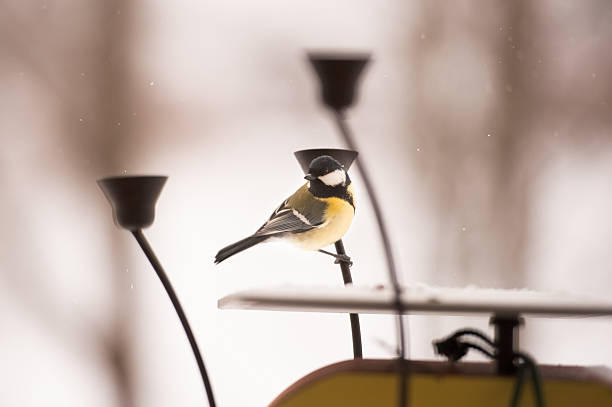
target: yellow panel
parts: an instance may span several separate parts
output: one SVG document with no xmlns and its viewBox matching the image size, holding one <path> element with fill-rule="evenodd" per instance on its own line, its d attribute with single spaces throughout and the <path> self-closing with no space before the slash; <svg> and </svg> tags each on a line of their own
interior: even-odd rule
<svg viewBox="0 0 612 407">
<path fill-rule="evenodd" d="M 363 407 L 396 407 L 397 375 L 382 373 L 338 373 L 321 379 L 290 395 L 286 399 L 279 403 L 277 407 L 336 407 L 340 406 Z M 465 407 L 475 407 L 508 406 L 514 386 L 514 377 L 438 375 L 412 374 L 409 383 L 409 393 L 412 407 L 438 407 L 442 406 Z M 592 407 L 612 407 L 612 389 L 600 384 L 585 382 L 573 382 L 565 380 L 548 380 L 543 384 L 545 400 L 549 406 L 560 407 L 573 407 L 581 405 Z M 535 407 L 531 382 L 526 376 L 521 399 L 520 407 Z"/>
</svg>

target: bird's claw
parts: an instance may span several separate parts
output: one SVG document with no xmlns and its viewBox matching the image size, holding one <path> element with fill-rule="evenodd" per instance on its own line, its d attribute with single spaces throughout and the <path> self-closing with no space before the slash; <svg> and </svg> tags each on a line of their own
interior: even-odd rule
<svg viewBox="0 0 612 407">
<path fill-rule="evenodd" d="M 348 267 L 350 267 L 354 264 L 353 263 L 350 257 L 346 255 L 337 255 L 336 259 L 333 264 L 337 264 L 344 263 L 348 265 Z"/>
</svg>

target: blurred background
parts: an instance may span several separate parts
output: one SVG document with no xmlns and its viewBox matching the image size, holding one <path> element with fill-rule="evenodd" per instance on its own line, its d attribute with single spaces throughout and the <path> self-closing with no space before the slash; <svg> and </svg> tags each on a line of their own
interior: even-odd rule
<svg viewBox="0 0 612 407">
<path fill-rule="evenodd" d="M 164 174 L 170 177 L 158 203 L 156 222 L 146 233 L 175 286 L 203 351 L 219 406 L 264 406 L 294 381 L 322 365 L 353 357 L 347 315 L 217 310 L 216 299 L 239 289 L 283 285 L 341 285 L 340 271 L 327 256 L 272 244 L 251 249 L 215 267 L 212 260 L 218 249 L 255 231 L 284 198 L 302 184 L 302 173 L 292 153 L 303 148 L 344 147 L 329 114 L 318 104 L 317 83 L 304 55 L 308 49 L 372 52 L 372 62 L 363 74 L 358 103 L 349 113 L 349 121 L 384 208 L 403 284 L 516 288 L 607 296 L 612 285 L 612 193 L 609 186 L 612 173 L 612 5 L 605 0 L 521 1 L 231 1 L 4 0 L 0 5 L 0 179 L 3 187 L 0 197 L 0 405 L 6 406 L 192 406 L 204 404 L 202 385 L 186 338 L 159 281 L 130 234 L 113 226 L 109 205 L 94 181 L 106 175 Z M 608 319 L 527 319 L 521 338 L 522 347 L 542 363 L 612 366 L 612 322 Z M 388 284 L 383 254 L 371 206 L 361 189 L 355 221 L 343 242 L 355 262 L 352 272 L 356 285 Z M 410 316 L 409 321 L 410 358 L 432 359 L 431 341 L 466 325 L 490 331 L 487 318 Z M 393 317 L 363 315 L 362 326 L 365 357 L 393 357 L 396 347 Z M 359 195 L 360 180 L 355 170 L 352 175 Z"/>
</svg>

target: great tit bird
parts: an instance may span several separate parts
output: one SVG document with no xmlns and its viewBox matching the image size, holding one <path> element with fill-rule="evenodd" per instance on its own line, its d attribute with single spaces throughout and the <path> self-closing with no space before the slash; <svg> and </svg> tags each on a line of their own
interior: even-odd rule
<svg viewBox="0 0 612 407">
<path fill-rule="evenodd" d="M 308 174 L 304 177 L 308 182 L 282 203 L 272 214 L 268 220 L 252 235 L 220 250 L 215 257 L 216 264 L 234 255 L 259 243 L 276 238 L 287 240 L 306 250 L 317 250 L 336 258 L 336 263 L 341 262 L 351 264 L 349 256 L 343 255 L 338 255 L 321 249 L 341 239 L 348 229 L 354 216 L 355 206 L 353 195 L 353 187 L 349 176 L 341 164 L 330 156 L 324 155 L 313 159 L 309 165 Z"/>
</svg>

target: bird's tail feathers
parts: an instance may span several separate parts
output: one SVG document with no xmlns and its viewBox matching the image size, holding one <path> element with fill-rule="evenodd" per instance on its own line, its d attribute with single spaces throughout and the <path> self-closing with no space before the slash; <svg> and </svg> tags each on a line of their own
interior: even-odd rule
<svg viewBox="0 0 612 407">
<path fill-rule="evenodd" d="M 215 259 L 215 265 L 230 257 L 238 253 L 266 240 L 270 236 L 266 235 L 255 236 L 253 235 L 241 240 L 226 247 L 222 249 L 216 254 Z"/>
</svg>

